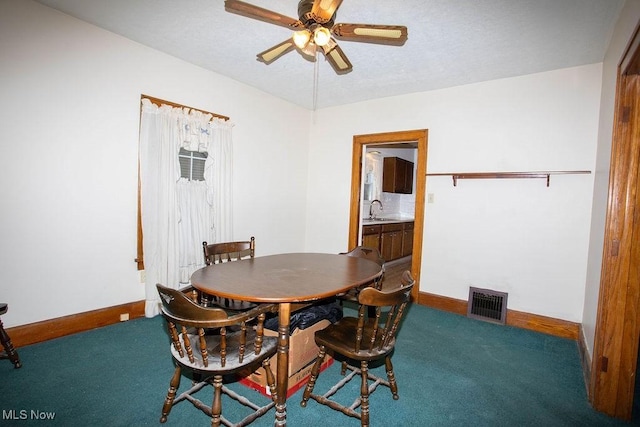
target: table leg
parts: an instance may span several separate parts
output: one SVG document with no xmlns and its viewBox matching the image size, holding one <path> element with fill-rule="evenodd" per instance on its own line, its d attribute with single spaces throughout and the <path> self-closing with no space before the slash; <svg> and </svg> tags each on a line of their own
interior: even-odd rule
<svg viewBox="0 0 640 427">
<path fill-rule="evenodd" d="M 289 374 L 288 370 L 290 314 L 291 308 L 290 303 L 279 303 L 279 314 L 277 364 L 277 376 L 276 387 L 277 391 L 276 414 L 275 426 L 286 426 L 286 405 L 288 385 L 288 378 Z"/>
</svg>

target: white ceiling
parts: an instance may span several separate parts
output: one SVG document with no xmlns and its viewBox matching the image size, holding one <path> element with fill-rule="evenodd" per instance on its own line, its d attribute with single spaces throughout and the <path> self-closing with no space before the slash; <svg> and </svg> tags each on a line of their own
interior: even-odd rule
<svg viewBox="0 0 640 427">
<path fill-rule="evenodd" d="M 401 47 L 349 42 L 338 43 L 353 64 L 353 72 L 338 76 L 321 55 L 317 63 L 317 96 L 314 103 L 314 83 L 316 77 L 314 64 L 293 51 L 269 65 L 257 61 L 255 55 L 290 37 L 291 33 L 288 29 L 226 12 L 222 0 L 36 0 L 41 3 L 145 45 L 239 81 L 309 109 L 328 107 L 376 98 L 430 90 L 593 63 L 601 62 L 624 0 L 344 0 L 337 13 L 336 22 L 399 25 L 408 26 L 408 41 Z M 250 3 L 297 19 L 297 0 L 244 0 Z"/>
</svg>

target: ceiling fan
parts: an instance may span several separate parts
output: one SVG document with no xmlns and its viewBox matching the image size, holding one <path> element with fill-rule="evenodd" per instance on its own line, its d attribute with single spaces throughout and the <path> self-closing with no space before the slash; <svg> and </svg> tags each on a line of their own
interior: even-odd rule
<svg viewBox="0 0 640 427">
<path fill-rule="evenodd" d="M 352 65 L 334 38 L 346 41 L 363 42 L 401 46 L 407 41 L 407 30 L 406 26 L 341 23 L 335 24 L 336 12 L 343 0 L 300 0 L 298 4 L 298 20 L 239 0 L 225 0 L 225 7 L 226 11 L 294 30 L 292 37 L 258 54 L 258 59 L 268 65 L 285 54 L 295 49 L 311 61 L 315 61 L 317 49 L 321 51 L 336 73 L 343 74 L 352 71 Z"/>
</svg>

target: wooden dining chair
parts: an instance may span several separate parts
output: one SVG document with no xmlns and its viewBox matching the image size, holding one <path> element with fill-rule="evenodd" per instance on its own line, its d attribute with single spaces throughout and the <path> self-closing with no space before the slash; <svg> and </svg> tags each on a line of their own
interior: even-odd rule
<svg viewBox="0 0 640 427">
<path fill-rule="evenodd" d="M 161 423 L 165 423 L 172 407 L 181 401 L 187 400 L 211 417 L 211 426 L 246 426 L 268 412 L 275 404 L 277 397 L 275 379 L 268 360 L 276 353 L 278 337 L 263 336 L 265 313 L 277 311 L 277 305 L 269 304 L 262 304 L 251 310 L 229 315 L 224 309 L 202 307 L 179 290 L 169 288 L 156 284 L 162 304 L 162 313 L 167 322 L 171 341 L 170 351 L 176 366 L 162 410 Z M 224 382 L 234 378 L 235 374 L 248 368 L 252 372 L 260 366 L 264 367 L 271 394 L 270 403 L 260 405 L 226 387 Z M 238 423 L 232 424 L 222 413 L 222 393 L 252 410 Z M 183 369 L 190 370 L 196 379 L 190 388 L 176 397 Z M 214 389 L 213 401 L 210 406 L 197 399 L 193 395 L 208 385 L 212 385 Z"/>
<path fill-rule="evenodd" d="M 319 351 L 303 394 L 301 406 L 306 407 L 309 398 L 351 417 L 360 419 L 362 427 L 369 426 L 370 417 L 369 396 L 379 385 L 387 386 L 391 391 L 394 400 L 398 399 L 398 388 L 391 360 L 400 323 L 406 311 L 415 281 L 408 270 L 403 273 L 400 283 L 392 289 L 379 290 L 372 287 L 364 288 L 358 295 L 359 304 L 358 317 L 345 317 L 336 323 L 316 332 L 315 339 Z M 343 359 L 341 372 L 344 377 L 323 395 L 313 393 L 322 362 L 327 352 Z M 348 407 L 330 398 L 358 374 L 361 378 L 360 396 Z M 387 376 L 386 380 L 369 373 L 369 362 L 384 360 Z M 366 315 L 367 307 L 375 307 L 375 314 L 372 318 Z M 347 363 L 351 361 L 359 362 L 359 368 Z M 347 370 L 351 371 L 346 377 Z"/>
<path fill-rule="evenodd" d="M 204 256 L 206 265 L 216 264 L 224 262 L 235 261 L 248 258 L 253 258 L 255 255 L 255 237 L 252 236 L 248 241 L 225 242 L 209 244 L 206 241 L 202 243 Z"/>
<path fill-rule="evenodd" d="M 382 274 L 371 282 L 355 288 L 351 289 L 345 293 L 337 296 L 338 301 L 342 304 L 343 302 L 348 301 L 355 303 L 358 303 L 358 294 L 364 287 L 372 286 L 377 289 L 381 289 L 384 275 L 384 269 L 385 261 L 377 248 L 363 246 L 359 246 L 350 251 L 341 253 L 343 255 L 368 259 L 377 263 L 382 267 Z M 369 308 L 369 315 L 373 317 L 374 310 L 373 308 Z"/>
<path fill-rule="evenodd" d="M 357 246 L 357 247 L 347 252 L 339 253 L 343 255 L 368 259 L 377 263 L 384 269 L 385 260 L 382 256 L 379 250 L 376 248 L 364 246 Z M 381 281 L 381 278 L 378 279 Z"/>
<path fill-rule="evenodd" d="M 207 266 L 246 259 L 254 258 L 255 254 L 255 237 L 251 236 L 249 241 L 244 241 L 224 242 L 209 244 L 205 241 L 202 243 L 203 249 L 204 261 Z M 221 298 L 211 295 L 200 293 L 198 296 L 200 303 L 205 306 L 216 305 L 229 310 L 239 311 L 248 310 L 253 308 L 257 305 L 246 301 L 242 301 L 225 298 Z"/>
<path fill-rule="evenodd" d="M 14 368 L 20 368 L 22 365 L 19 356 L 12 343 L 9 336 L 4 328 L 1 318 L 0 319 L 0 342 L 5 351 L 0 352 L 0 359 L 8 359 L 14 364 Z M 8 310 L 8 304 L 4 303 L 0 303 L 0 316 L 5 314 Z"/>
</svg>

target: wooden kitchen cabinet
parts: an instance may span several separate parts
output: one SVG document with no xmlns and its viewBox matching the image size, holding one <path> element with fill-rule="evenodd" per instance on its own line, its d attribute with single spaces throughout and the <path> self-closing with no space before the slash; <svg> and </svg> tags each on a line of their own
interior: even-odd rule
<svg viewBox="0 0 640 427">
<path fill-rule="evenodd" d="M 402 249 L 402 257 L 407 256 L 412 254 L 413 242 L 414 222 L 408 222 L 404 224 L 403 232 Z"/>
<path fill-rule="evenodd" d="M 362 233 L 362 245 L 378 249 L 385 261 L 390 261 L 407 256 L 412 254 L 413 240 L 414 222 L 404 222 L 390 223 L 363 226 Z"/>
<path fill-rule="evenodd" d="M 402 249 L 403 227 L 403 223 L 396 223 L 392 224 L 386 224 L 382 226 L 380 243 L 381 247 L 380 251 L 385 261 L 393 260 L 402 257 Z"/>
<path fill-rule="evenodd" d="M 385 157 L 383 160 L 383 182 L 382 191 L 385 192 L 411 194 L 413 191 L 413 177 L 414 163 L 398 157 Z"/>
<path fill-rule="evenodd" d="M 369 225 L 363 227 L 362 240 L 362 246 L 370 247 L 380 249 L 380 239 L 381 225 Z"/>
</svg>

